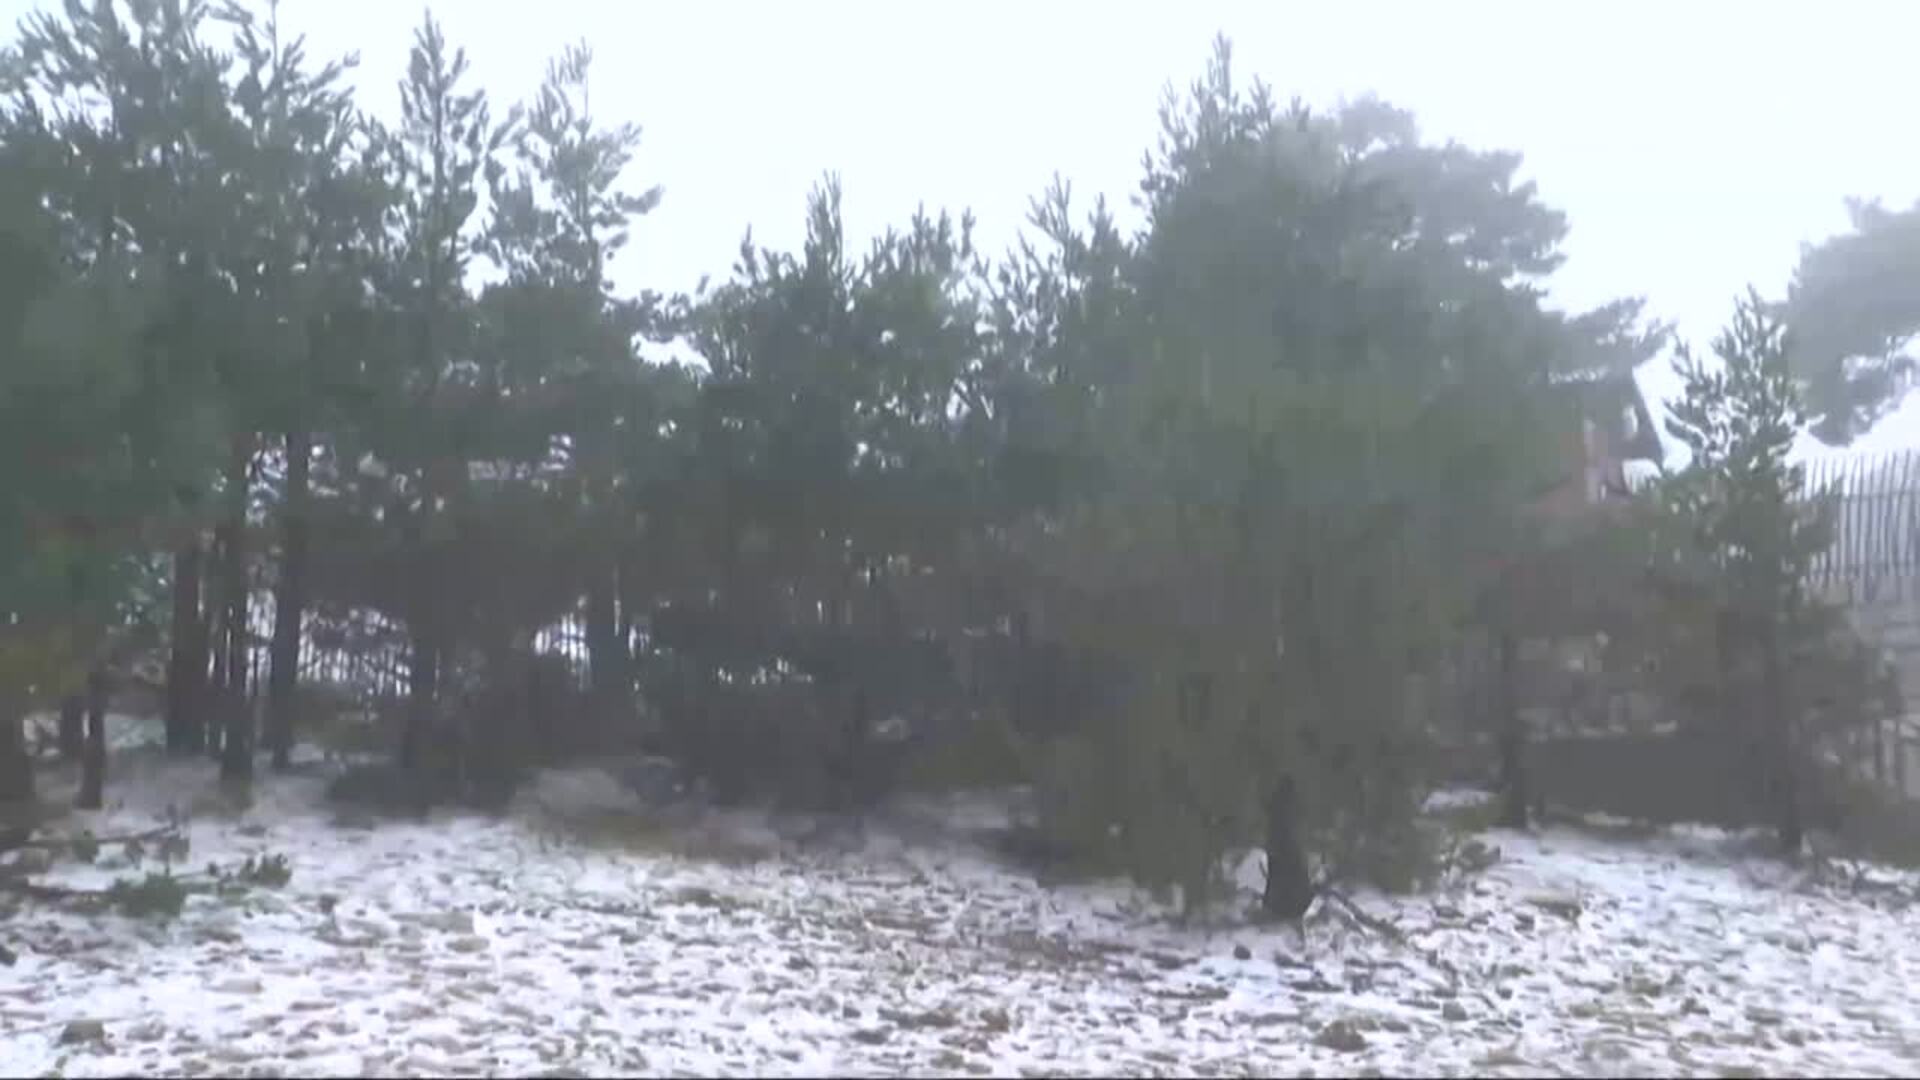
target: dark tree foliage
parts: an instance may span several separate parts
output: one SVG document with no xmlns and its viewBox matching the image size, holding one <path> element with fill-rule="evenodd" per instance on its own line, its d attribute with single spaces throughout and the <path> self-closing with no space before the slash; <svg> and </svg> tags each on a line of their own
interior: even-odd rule
<svg viewBox="0 0 1920 1080">
<path fill-rule="evenodd" d="M 344 701 L 371 711 L 393 763 L 335 783 L 335 795 L 417 813 L 449 799 L 499 807 L 526 770 L 567 756 L 668 752 L 720 797 L 860 812 L 946 768 L 980 782 L 1032 782 L 1042 809 L 1035 850 L 1206 900 L 1236 848 L 1268 849 L 1268 908 L 1295 918 L 1327 872 L 1411 883 L 1430 738 L 1417 690 L 1464 631 L 1508 642 L 1596 620 L 1657 547 L 1640 537 L 1580 605 L 1542 603 L 1542 568 L 1593 538 L 1534 512 L 1575 471 L 1557 450 L 1665 341 L 1633 299 L 1566 314 L 1543 302 L 1568 222 L 1519 177 L 1520 156 L 1424 139 L 1410 114 L 1369 98 L 1321 113 L 1236 79 L 1223 41 L 1200 81 L 1168 99 L 1139 180 L 1140 227 L 1125 232 L 1103 203 L 1082 214 L 1063 179 L 1034 201 L 1026 236 L 1003 257 L 976 251 L 971 216 L 924 209 L 864 244 L 847 233 L 838 176 L 813 191 L 797 251 L 743 245 L 730 275 L 688 297 L 620 292 L 608 267 L 665 202 L 644 173 L 640 128 L 593 114 L 591 50 L 567 48 L 527 105 L 497 111 L 431 14 L 415 32 L 392 127 L 365 115 L 344 80 L 355 58 L 313 59 L 271 3 L 103 0 L 28 19 L 0 66 L 0 545 L 0 800 L 32 795 L 25 714 L 60 708 L 62 751 L 84 764 L 83 805 L 103 800 L 106 696 L 146 652 L 165 649 L 168 745 L 218 757 L 225 779 L 245 783 L 261 750 L 281 769 Z M 1744 627 L 1769 625 L 1742 597 L 1793 608 L 1792 570 L 1816 539 L 1784 530 L 1789 392 L 1804 388 L 1829 427 L 1870 419 L 1911 365 L 1911 216 L 1861 207 L 1855 233 L 1808 251 L 1785 310 L 1801 344 L 1788 370 L 1775 323 L 1752 305 L 1722 348 L 1730 375 L 1695 374 L 1678 428 L 1700 465 L 1665 489 L 1692 534 L 1757 554 L 1700 571 Z M 1514 806 L 1528 803 L 1517 701 L 1500 710 Z M 1798 652 L 1759 634 L 1768 679 L 1786 680 Z M 689 367 L 650 358 L 667 341 L 698 356 Z"/>
</svg>

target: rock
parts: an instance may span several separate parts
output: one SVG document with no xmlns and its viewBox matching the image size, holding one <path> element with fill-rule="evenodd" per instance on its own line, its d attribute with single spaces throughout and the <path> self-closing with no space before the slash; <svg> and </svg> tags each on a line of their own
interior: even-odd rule
<svg viewBox="0 0 1920 1080">
<path fill-rule="evenodd" d="M 1345 1053 L 1355 1053 L 1367 1048 L 1367 1039 L 1349 1023 L 1343 1020 L 1337 1020 L 1324 1025 L 1313 1039 L 1316 1045 Z"/>
<path fill-rule="evenodd" d="M 30 848 L 18 851 L 7 868 L 17 876 L 29 876 L 43 873 L 51 869 L 53 861 L 51 853 L 41 848 Z"/>
<path fill-rule="evenodd" d="M 472 935 L 455 938 L 449 942 L 448 947 L 453 952 L 464 954 L 472 954 L 486 951 L 489 947 L 488 941 L 484 938 Z"/>
<path fill-rule="evenodd" d="M 107 1041 L 104 1021 L 93 1019 L 83 1019 L 70 1022 L 64 1026 L 58 1039 L 59 1045 L 102 1045 Z"/>
<path fill-rule="evenodd" d="M 425 925 L 449 933 L 465 935 L 473 935 L 475 931 L 474 915 L 469 911 L 448 911 L 427 914 L 419 920 Z"/>
<path fill-rule="evenodd" d="M 852 1032 L 851 1036 L 855 1041 L 865 1045 L 874 1046 L 882 1045 L 891 1040 L 891 1033 L 885 1028 L 874 1027 L 858 1029 Z"/>
<path fill-rule="evenodd" d="M 0 966 L 10 967 L 17 963 L 17 954 L 3 944 L 0 944 Z"/>
<path fill-rule="evenodd" d="M 1532 1065 L 1520 1054 L 1517 1043 L 1511 1047 L 1497 1048 L 1479 1058 L 1473 1063 L 1476 1067 L 1484 1069 L 1499 1068 L 1528 1068 Z"/>
<path fill-rule="evenodd" d="M 668 758 L 649 756 L 615 766 L 611 769 L 623 785 L 644 805 L 656 808 L 668 806 L 685 799 L 691 792 L 690 778 L 678 763 Z"/>
<path fill-rule="evenodd" d="M 370 815 L 426 817 L 438 799 L 435 783 L 392 764 L 379 764 L 350 767 L 329 783 L 325 793 L 326 799 L 347 811 L 341 815 L 341 824 L 349 817 L 358 818 Z"/>
<path fill-rule="evenodd" d="M 1251 960 L 1252 955 L 1251 950 L 1244 945 L 1236 945 L 1233 950 L 1233 955 L 1236 960 L 1243 961 Z"/>
<path fill-rule="evenodd" d="M 167 1032 L 166 1026 L 157 1020 L 151 1020 L 132 1027 L 126 1032 L 126 1038 L 132 1041 L 149 1043 L 162 1040 Z"/>
<path fill-rule="evenodd" d="M 1489 846 L 1477 840 L 1468 840 L 1459 850 L 1457 858 L 1458 863 L 1469 872 L 1482 871 L 1499 862 L 1502 856 L 1501 848 L 1494 846 Z"/>
<path fill-rule="evenodd" d="M 942 1029 L 952 1028 L 959 1022 L 949 1013 L 937 1010 L 930 1010 L 922 1012 L 907 1012 L 882 1007 L 878 1014 L 881 1019 L 903 1029 L 911 1030 Z"/>
<path fill-rule="evenodd" d="M 1458 1000 L 1451 1000 L 1444 1003 L 1441 1008 L 1441 1015 L 1443 1019 L 1452 1022 L 1462 1022 L 1468 1019 L 1468 1013 Z"/>
<path fill-rule="evenodd" d="M 1010 1016 L 1005 1010 L 996 1007 L 982 1010 L 980 1014 L 982 1025 L 990 1032 L 996 1034 L 1004 1033 L 1010 1030 L 1012 1025 Z"/>
<path fill-rule="evenodd" d="M 1620 1062 L 1632 1056 L 1632 1047 L 1620 1039 L 1600 1038 L 1585 1041 L 1581 1050 L 1581 1058 L 1591 1062 Z"/>
<path fill-rule="evenodd" d="M 450 1034 L 420 1036 L 417 1041 L 433 1047 L 448 1055 L 458 1055 L 469 1048 L 457 1038 Z"/>
<path fill-rule="evenodd" d="M 1576 897 L 1554 894 L 1538 894 L 1529 898 L 1530 903 L 1544 911 L 1576 922 L 1583 909 L 1582 901 Z"/>
<path fill-rule="evenodd" d="M 210 988 L 216 992 L 240 994 L 257 994 L 262 992 L 264 988 L 262 982 L 258 978 L 250 976 L 233 976 L 215 983 Z"/>
</svg>

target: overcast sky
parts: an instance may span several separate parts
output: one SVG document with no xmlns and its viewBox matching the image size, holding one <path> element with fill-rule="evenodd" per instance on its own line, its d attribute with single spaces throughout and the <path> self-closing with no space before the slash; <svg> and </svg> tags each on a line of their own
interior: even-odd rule
<svg viewBox="0 0 1920 1080">
<path fill-rule="evenodd" d="M 637 121 L 646 129 L 633 180 L 665 185 L 663 206 L 640 226 L 616 276 L 625 285 L 674 290 L 727 271 L 747 225 L 761 242 L 784 247 L 799 242 L 806 191 L 828 169 L 842 173 L 848 228 L 862 237 L 905 218 L 917 204 L 975 210 L 987 250 L 1000 251 L 1021 227 L 1027 202 L 1057 169 L 1085 196 L 1128 202 L 1167 81 L 1185 85 L 1202 71 L 1214 33 L 1229 34 L 1240 72 L 1319 105 L 1371 91 L 1415 112 L 1428 135 L 1525 153 L 1525 173 L 1573 223 L 1554 296 L 1572 307 L 1640 293 L 1702 351 L 1747 283 L 1781 294 L 1800 247 L 1845 227 L 1845 196 L 1877 197 L 1900 207 L 1920 201 L 1920 94 L 1913 83 L 1920 5 L 1906 1 L 1484 0 L 1295 3 L 1278 0 L 1128 4 L 1034 0 L 934 4 L 909 0 L 538 0 L 528 3 L 441 0 L 434 10 L 501 106 L 532 93 L 550 56 L 582 37 L 597 51 L 591 106 L 600 119 Z M 411 33 L 425 7 L 407 0 L 282 0 L 283 17 L 320 57 L 359 50 L 362 104 L 391 117 Z M 1866 450 L 1920 444 L 1920 401 L 1863 439 Z M 1657 395 L 1674 385 L 1660 362 L 1642 380 Z M 0 0 L 0 11 L 17 18 L 32 0 Z"/>
</svg>

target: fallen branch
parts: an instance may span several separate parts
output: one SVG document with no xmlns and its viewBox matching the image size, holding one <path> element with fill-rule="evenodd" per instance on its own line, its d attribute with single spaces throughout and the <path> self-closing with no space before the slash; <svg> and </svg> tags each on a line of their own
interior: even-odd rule
<svg viewBox="0 0 1920 1080">
<path fill-rule="evenodd" d="M 1319 893 L 1339 903 L 1351 918 L 1363 927 L 1373 931 L 1418 954 L 1432 966 L 1446 975 L 1450 983 L 1457 989 L 1464 979 L 1459 969 L 1436 951 L 1428 949 L 1413 941 L 1395 925 L 1366 912 L 1352 899 L 1329 883 L 1323 881 L 1318 887 Z M 1483 990 L 1479 990 L 1478 996 L 1497 1011 L 1500 1006 Z"/>
<path fill-rule="evenodd" d="M 79 889 L 42 884 L 20 879 L 0 878 L 0 891 L 12 892 L 33 899 L 49 901 L 104 900 L 108 891 L 101 889 Z"/>
<path fill-rule="evenodd" d="M 1413 944 L 1398 927 L 1384 920 L 1371 915 L 1364 911 L 1349 897 L 1329 884 L 1324 883 L 1318 888 L 1322 894 L 1340 903 L 1349 915 L 1363 927 L 1388 937 L 1397 943 L 1409 946 Z"/>
<path fill-rule="evenodd" d="M 65 1028 L 76 1023 L 93 1022 L 102 1025 L 123 1023 L 141 1019 L 139 1014 L 105 1018 L 83 1017 L 72 1019 L 50 1021 L 19 1028 L 9 1028 L 10 1035 L 26 1034 Z"/>
<path fill-rule="evenodd" d="M 16 850 L 40 850 L 53 851 L 66 850 L 72 847 L 75 837 L 69 836 L 61 839 L 47 838 L 36 838 L 24 830 L 17 830 L 0 835 L 0 852 Z M 92 843 L 101 847 L 131 843 L 144 843 L 165 838 L 178 832 L 178 826 L 165 825 L 141 832 L 92 838 Z"/>
<path fill-rule="evenodd" d="M 101 909 L 111 904 L 111 897 L 104 888 L 68 888 L 64 886 L 50 886 L 17 878 L 0 878 L 0 892 L 8 892 L 47 903 L 70 903 L 82 909 Z"/>
</svg>

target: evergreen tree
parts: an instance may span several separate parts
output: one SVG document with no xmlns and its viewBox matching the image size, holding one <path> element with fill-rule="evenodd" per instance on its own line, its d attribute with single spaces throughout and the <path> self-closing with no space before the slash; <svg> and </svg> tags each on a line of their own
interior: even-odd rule
<svg viewBox="0 0 1920 1080">
<path fill-rule="evenodd" d="M 1905 210 L 1890 210 L 1875 202 L 1850 202 L 1851 230 L 1804 249 L 1793 277 L 1782 315 L 1795 338 L 1792 362 L 1814 424 L 1812 432 L 1830 445 L 1850 443 L 1903 399 L 1920 357 L 1914 346 L 1920 339 L 1920 204 Z"/>
<path fill-rule="evenodd" d="M 401 124 L 386 142 L 398 194 L 393 216 L 395 264 L 384 269 L 380 280 L 399 340 L 385 356 L 393 364 L 375 377 L 380 415 L 371 419 L 371 450 L 390 467 L 393 483 L 382 520 L 399 531 L 406 597 L 400 601 L 410 637 L 409 699 L 398 756 L 404 769 L 419 770 L 439 704 L 441 671 L 453 655 L 447 611 L 450 598 L 441 551 L 449 535 L 441 514 L 467 477 L 467 463 L 457 447 L 446 404 L 453 365 L 470 360 L 474 327 L 466 274 L 475 237 L 471 230 L 485 178 L 510 135 L 516 117 L 495 124 L 484 91 L 462 89 L 469 67 L 464 49 L 451 49 L 430 12 L 415 35 L 406 78 L 401 84 Z"/>
<path fill-rule="evenodd" d="M 1731 699 L 1751 706 L 1727 708 L 1735 748 L 1756 747 L 1761 779 L 1784 849 L 1797 854 L 1803 843 L 1806 772 L 1805 745 L 1790 683 L 1794 638 L 1815 613 L 1804 585 L 1810 562 L 1830 541 L 1830 525 L 1821 503 L 1801 504 L 1805 469 L 1788 461 L 1794 438 L 1805 422 L 1784 322 L 1752 291 L 1737 304 L 1733 321 L 1714 341 L 1718 365 L 1707 365 L 1683 350 L 1675 366 L 1684 381 L 1683 398 L 1673 406 L 1667 430 L 1693 453 L 1688 467 L 1666 480 L 1661 491 L 1666 506 L 1690 532 L 1685 560 L 1667 573 L 1692 571 L 1689 585 L 1706 596 L 1715 614 L 1721 670 L 1730 683 L 1722 693 L 1737 693 L 1742 682 L 1752 693 Z M 1757 680 L 1746 673 L 1757 665 Z"/>
<path fill-rule="evenodd" d="M 624 301 L 613 296 L 605 267 L 627 242 L 631 224 L 659 204 L 659 188 L 628 194 L 619 185 L 641 138 L 638 126 L 597 127 L 589 109 L 591 50 L 579 43 L 555 60 L 515 142 L 519 165 L 510 179 L 502 172 L 494 182 L 495 213 L 487 249 L 507 270 L 506 292 L 495 295 L 510 317 L 532 318 L 538 332 L 517 338 L 528 347 L 506 360 L 516 381 L 565 398 L 562 408 L 546 410 L 552 434 L 563 440 L 574 491 L 589 524 L 581 536 L 586 574 L 586 625 L 591 690 L 598 719 L 604 723 L 631 711 L 630 641 L 619 629 L 634 614 L 620 610 L 619 535 L 633 521 L 628 502 L 618 491 L 619 441 L 629 420 L 623 411 L 637 403 L 644 412 L 646 379 L 634 347 L 637 338 L 653 329 L 656 297 Z"/>
</svg>

